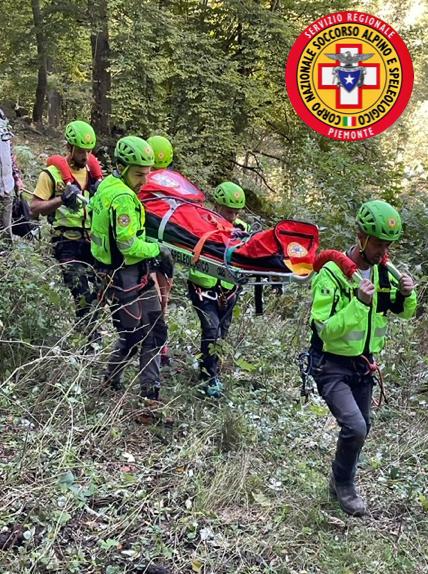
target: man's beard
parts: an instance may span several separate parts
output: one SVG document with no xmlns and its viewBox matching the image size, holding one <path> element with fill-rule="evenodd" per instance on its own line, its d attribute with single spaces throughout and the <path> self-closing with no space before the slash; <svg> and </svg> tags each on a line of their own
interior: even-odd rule
<svg viewBox="0 0 428 574">
<path fill-rule="evenodd" d="M 87 161 L 86 159 L 82 160 L 77 160 L 73 158 L 72 159 L 72 166 L 73 164 L 75 168 L 81 169 L 87 166 Z"/>
</svg>

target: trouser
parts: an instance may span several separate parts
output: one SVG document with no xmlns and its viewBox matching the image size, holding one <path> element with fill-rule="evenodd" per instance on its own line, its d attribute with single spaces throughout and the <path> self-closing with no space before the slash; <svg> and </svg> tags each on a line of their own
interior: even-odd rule
<svg viewBox="0 0 428 574">
<path fill-rule="evenodd" d="M 53 239 L 54 251 L 54 256 L 61 265 L 64 282 L 71 292 L 74 299 L 78 328 L 88 335 L 90 341 L 95 341 L 100 338 L 96 330 L 97 311 L 96 307 L 98 291 L 98 283 L 93 265 L 94 265 L 94 260 L 90 250 L 90 242 L 83 239 L 77 240 L 70 240 L 62 237 Z"/>
<path fill-rule="evenodd" d="M 14 195 L 12 191 L 11 193 L 0 197 L 0 239 L 2 239 L 11 242 L 12 240 L 12 220 L 13 198 Z"/>
<path fill-rule="evenodd" d="M 125 367 L 129 360 L 137 351 L 141 342 L 139 361 L 139 378 L 142 389 L 160 388 L 160 350 L 167 340 L 167 329 L 161 309 L 158 293 L 152 280 L 148 278 L 146 270 L 139 264 L 125 267 L 115 272 L 112 279 L 112 286 L 109 290 L 109 296 L 112 313 L 113 321 L 119 335 L 119 341 L 110 357 L 107 369 L 107 379 L 114 384 L 120 384 Z"/>
<path fill-rule="evenodd" d="M 188 282 L 188 293 L 193 306 L 197 313 L 201 326 L 201 348 L 200 375 L 202 380 L 211 381 L 217 377 L 219 373 L 219 357 L 210 346 L 216 343 L 219 338 L 225 338 L 229 330 L 233 315 L 233 311 L 238 299 L 238 294 L 236 290 L 231 292 L 222 292 L 217 289 L 213 290 L 205 290 L 200 288 L 191 282 Z"/>
<path fill-rule="evenodd" d="M 353 483 L 360 452 L 364 444 L 371 426 L 370 413 L 374 380 L 364 359 L 359 357 L 353 358 L 335 356 L 327 353 L 323 354 L 311 352 L 312 366 L 312 374 L 317 384 L 319 393 L 325 401 L 340 427 L 336 450 L 336 454 L 332 464 L 333 475 L 337 483 L 348 484 Z"/>
</svg>

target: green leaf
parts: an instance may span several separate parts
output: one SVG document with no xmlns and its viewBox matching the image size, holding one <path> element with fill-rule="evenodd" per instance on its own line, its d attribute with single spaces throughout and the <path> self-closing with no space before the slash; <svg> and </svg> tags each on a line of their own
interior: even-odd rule
<svg viewBox="0 0 428 574">
<path fill-rule="evenodd" d="M 257 362 L 257 364 L 251 363 L 242 358 L 239 358 L 235 359 L 235 364 L 240 368 L 248 372 L 252 372 L 256 371 L 259 365 Z"/>
</svg>

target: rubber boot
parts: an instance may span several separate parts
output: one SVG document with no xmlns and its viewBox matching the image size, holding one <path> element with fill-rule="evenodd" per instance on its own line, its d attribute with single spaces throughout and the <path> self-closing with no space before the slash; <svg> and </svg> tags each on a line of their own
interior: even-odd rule
<svg viewBox="0 0 428 574">
<path fill-rule="evenodd" d="M 334 498 L 338 500 L 340 506 L 344 512 L 352 516 L 361 517 L 366 513 L 366 507 L 365 502 L 361 496 L 356 491 L 354 482 L 341 484 L 336 482 L 333 475 L 331 474 L 329 486 L 330 495 Z"/>
</svg>

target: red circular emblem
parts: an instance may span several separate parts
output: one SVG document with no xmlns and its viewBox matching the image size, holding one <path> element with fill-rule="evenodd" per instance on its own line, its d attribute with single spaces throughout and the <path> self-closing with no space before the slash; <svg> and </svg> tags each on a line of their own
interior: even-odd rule
<svg viewBox="0 0 428 574">
<path fill-rule="evenodd" d="M 286 65 L 286 87 L 291 103 L 302 120 L 322 135 L 337 140 L 355 141 L 373 137 L 390 127 L 403 114 L 412 92 L 414 75 L 411 57 L 403 40 L 392 27 L 376 16 L 354 11 L 342 11 L 319 18 L 304 30 L 292 47 Z"/>
</svg>

